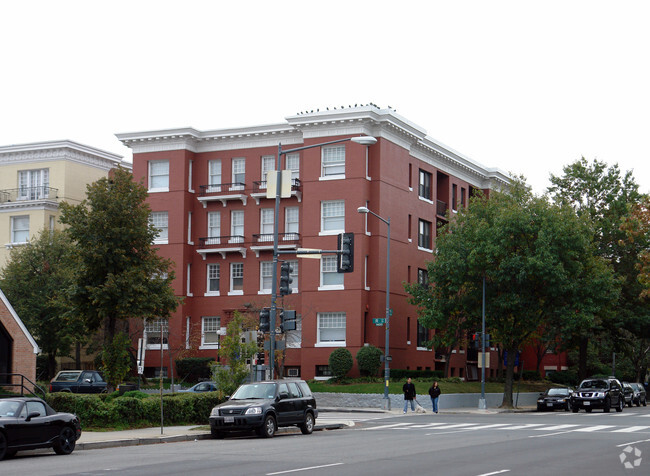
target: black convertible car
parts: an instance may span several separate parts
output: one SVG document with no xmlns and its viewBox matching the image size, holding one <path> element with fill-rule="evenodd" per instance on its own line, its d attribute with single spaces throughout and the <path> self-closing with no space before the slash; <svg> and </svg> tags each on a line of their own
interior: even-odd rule
<svg viewBox="0 0 650 476">
<path fill-rule="evenodd" d="M 76 415 L 65 413 L 58 413 L 40 398 L 17 397 L 15 398 L 0 399 L 0 460 L 15 455 L 17 451 L 52 447 L 57 454 L 68 454 L 72 453 L 81 434 L 81 428 L 79 420 Z"/>
</svg>

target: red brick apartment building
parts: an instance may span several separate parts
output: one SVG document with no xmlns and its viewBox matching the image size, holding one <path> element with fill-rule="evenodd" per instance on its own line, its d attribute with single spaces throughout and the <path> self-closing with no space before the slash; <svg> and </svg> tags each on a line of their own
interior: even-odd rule
<svg viewBox="0 0 650 476">
<path fill-rule="evenodd" d="M 321 259 L 299 259 L 292 255 L 279 255 L 293 264 L 293 293 L 279 300 L 278 306 L 298 312 L 298 330 L 288 332 L 284 374 L 308 379 L 328 376 L 328 357 L 336 347 L 347 347 L 353 355 L 366 343 L 384 349 L 385 329 L 372 321 L 385 315 L 387 225 L 375 217 L 356 212 L 362 206 L 391 221 L 390 320 L 391 369 L 443 369 L 444 359 L 423 345 L 431 336 L 418 322 L 416 308 L 408 304 L 403 282 L 426 281 L 426 262 L 432 259 L 437 227 L 446 222 L 445 214 L 464 206 L 475 189 L 488 190 L 507 184 L 509 177 L 497 169 L 486 168 L 429 137 L 425 130 L 390 110 L 371 105 L 293 115 L 280 124 L 205 131 L 188 128 L 118 134 L 118 139 L 133 150 L 133 174 L 148 187 L 153 222 L 161 231 L 157 241 L 160 254 L 176 262 L 175 293 L 185 298 L 161 337 L 159 322 L 147 323 L 145 374 L 153 375 L 160 366 L 160 345 L 164 346 L 163 366 L 171 362 L 167 350 L 192 349 L 194 356 L 216 356 L 220 332 L 236 310 L 257 313 L 261 308 L 270 306 L 275 200 L 266 198 L 266 171 L 274 170 L 279 142 L 285 150 L 364 135 L 377 137 L 377 143 L 368 147 L 349 141 L 282 156 L 282 168 L 292 170 L 291 197 L 281 199 L 279 224 L 279 250 L 304 248 L 336 250 L 338 233 L 354 233 L 354 272 L 336 273 L 336 255 L 323 255 Z M 468 368 L 462 348 L 451 357 L 452 376 L 466 377 Z M 496 354 L 491 365 L 496 369 Z"/>
</svg>

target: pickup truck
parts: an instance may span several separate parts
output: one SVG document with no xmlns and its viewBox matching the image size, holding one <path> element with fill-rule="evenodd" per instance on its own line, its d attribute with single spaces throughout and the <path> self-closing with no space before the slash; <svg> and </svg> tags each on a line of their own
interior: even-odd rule
<svg viewBox="0 0 650 476">
<path fill-rule="evenodd" d="M 93 393 L 103 393 L 107 391 L 107 384 L 103 379 L 99 372 L 92 370 L 67 370 L 61 371 L 50 381 L 49 392 Z"/>
</svg>

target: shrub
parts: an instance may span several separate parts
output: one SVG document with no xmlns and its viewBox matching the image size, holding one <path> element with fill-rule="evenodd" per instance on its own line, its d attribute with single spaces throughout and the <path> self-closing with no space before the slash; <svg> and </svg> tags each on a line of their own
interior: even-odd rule
<svg viewBox="0 0 650 476">
<path fill-rule="evenodd" d="M 567 386 L 574 386 L 578 384 L 578 374 L 574 371 L 557 371 L 547 374 L 546 378 L 552 382 L 555 383 Z"/>
<path fill-rule="evenodd" d="M 369 376 L 376 376 L 381 366 L 381 357 L 383 353 L 380 349 L 371 345 L 362 347 L 356 354 L 356 358 L 359 370 L 362 375 Z"/>
<path fill-rule="evenodd" d="M 335 377 L 338 378 L 344 377 L 351 369 L 353 365 L 353 360 L 352 355 L 348 349 L 342 347 L 338 348 L 331 353 L 329 359 L 329 365 L 330 369 Z"/>
<path fill-rule="evenodd" d="M 210 363 L 215 360 L 213 357 L 205 357 L 203 358 L 191 358 L 179 359 L 175 361 L 177 374 L 185 381 L 192 382 L 198 382 L 198 381 L 210 379 L 211 375 L 211 370 Z"/>
<path fill-rule="evenodd" d="M 537 381 L 541 380 L 541 376 L 539 372 L 537 371 L 524 370 L 522 376 L 524 381 L 525 380 L 533 381 Z"/>
<path fill-rule="evenodd" d="M 395 369 L 391 369 L 390 372 L 391 378 L 397 381 L 404 379 L 406 379 L 410 377 L 414 379 L 437 379 L 439 380 L 443 378 L 443 372 L 435 370 L 413 370 Z"/>
</svg>

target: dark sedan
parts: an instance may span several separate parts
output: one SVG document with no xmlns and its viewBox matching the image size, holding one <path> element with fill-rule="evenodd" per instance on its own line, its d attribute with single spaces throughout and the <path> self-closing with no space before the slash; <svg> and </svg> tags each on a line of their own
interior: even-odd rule
<svg viewBox="0 0 650 476">
<path fill-rule="evenodd" d="M 633 401 L 637 406 L 641 405 L 646 406 L 647 402 L 646 401 L 646 391 L 643 385 L 639 383 L 632 383 L 630 384 L 634 391 Z"/>
<path fill-rule="evenodd" d="M 72 453 L 81 434 L 81 428 L 79 420 L 75 415 L 67 413 L 58 413 L 45 402 L 39 398 L 17 397 L 16 398 L 0 399 L 0 460 L 14 456 L 18 451 L 52 447 L 57 454 L 63 455 Z"/>
<path fill-rule="evenodd" d="M 537 402 L 537 411 L 553 410 L 558 409 L 562 409 L 566 411 L 570 411 L 570 400 L 571 390 L 568 388 L 550 388 L 545 392 L 539 395 Z"/>
</svg>

